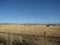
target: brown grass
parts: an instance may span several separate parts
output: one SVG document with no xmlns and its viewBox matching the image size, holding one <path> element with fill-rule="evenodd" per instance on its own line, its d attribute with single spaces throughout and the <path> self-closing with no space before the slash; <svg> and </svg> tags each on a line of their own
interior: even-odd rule
<svg viewBox="0 0 60 45">
<path fill-rule="evenodd" d="M 44 32 L 46 32 L 46 36 L 55 36 L 60 37 L 60 26 L 52 26 L 46 27 L 46 25 L 13 25 L 9 24 L 11 25 L 0 25 L 0 32 L 7 32 L 14 33 L 25 34 L 38 35 L 44 35 Z"/>
</svg>

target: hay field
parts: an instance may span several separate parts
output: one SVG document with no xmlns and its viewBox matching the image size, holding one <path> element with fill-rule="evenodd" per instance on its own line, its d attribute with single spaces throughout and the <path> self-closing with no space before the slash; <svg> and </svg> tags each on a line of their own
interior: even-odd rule
<svg viewBox="0 0 60 45">
<path fill-rule="evenodd" d="M 44 35 L 44 32 L 46 32 L 46 36 L 49 36 L 60 37 L 60 26 L 58 25 L 52 26 L 54 25 L 49 25 L 49 27 L 48 27 L 45 25 L 33 25 L 25 24 L 27 25 L 21 24 L 23 25 L 13 24 L 7 24 L 5 25 L 1 24 L 0 27 L 0 32 L 4 32 L 15 33 L 23 34 L 34 35 Z"/>
</svg>

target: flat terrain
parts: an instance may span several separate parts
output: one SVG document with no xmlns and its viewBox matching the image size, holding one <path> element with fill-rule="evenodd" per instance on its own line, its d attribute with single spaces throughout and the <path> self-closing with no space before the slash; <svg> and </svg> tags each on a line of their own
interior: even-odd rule
<svg viewBox="0 0 60 45">
<path fill-rule="evenodd" d="M 6 44 L 7 45 L 16 45 L 12 43 L 14 42 L 17 43 L 17 42 L 14 41 L 18 41 L 18 43 L 18 44 L 22 43 L 23 44 L 22 40 L 23 41 L 24 40 L 30 45 L 60 45 L 60 25 L 42 25 L 38 24 L 40 25 L 36 24 L 0 24 L 0 41 L 1 41 L 0 44 L 1 45 L 5 43 L 1 43 L 2 41 L 3 40 L 5 39 L 7 41 Z M 1 39 L 2 39 L 2 40 L 1 40 Z"/>
<path fill-rule="evenodd" d="M 2 25 L 1 23 L 0 28 L 0 32 L 4 32 L 15 33 L 23 34 L 36 35 L 44 35 L 44 32 L 46 32 L 46 36 L 49 36 L 60 37 L 60 26 L 58 25 L 52 26 L 54 25 L 49 25 L 49 27 L 48 27 L 45 25 L 31 25 L 27 24 L 25 25 L 21 24 L 23 25 L 20 25 L 16 24 L 18 25 L 14 24 L 10 24 Z"/>
</svg>

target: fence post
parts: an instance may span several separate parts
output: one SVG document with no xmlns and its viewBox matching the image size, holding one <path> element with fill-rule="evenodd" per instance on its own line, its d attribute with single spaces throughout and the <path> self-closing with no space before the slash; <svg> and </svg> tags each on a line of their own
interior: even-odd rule
<svg viewBox="0 0 60 45">
<path fill-rule="evenodd" d="M 46 40 L 46 32 L 44 32 L 44 45 L 47 45 Z"/>
</svg>

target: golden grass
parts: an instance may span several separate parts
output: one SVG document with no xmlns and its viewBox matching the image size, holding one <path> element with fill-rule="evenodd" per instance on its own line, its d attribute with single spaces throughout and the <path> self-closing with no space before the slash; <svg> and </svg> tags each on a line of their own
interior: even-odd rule
<svg viewBox="0 0 60 45">
<path fill-rule="evenodd" d="M 33 35 L 31 34 L 36 35 L 44 35 L 44 32 L 46 32 L 46 35 L 49 36 L 55 36 L 60 37 L 60 26 L 52 26 L 46 27 L 46 25 L 0 25 L 0 32 L 5 32 L 16 33 L 25 34 L 29 34 Z"/>
</svg>

